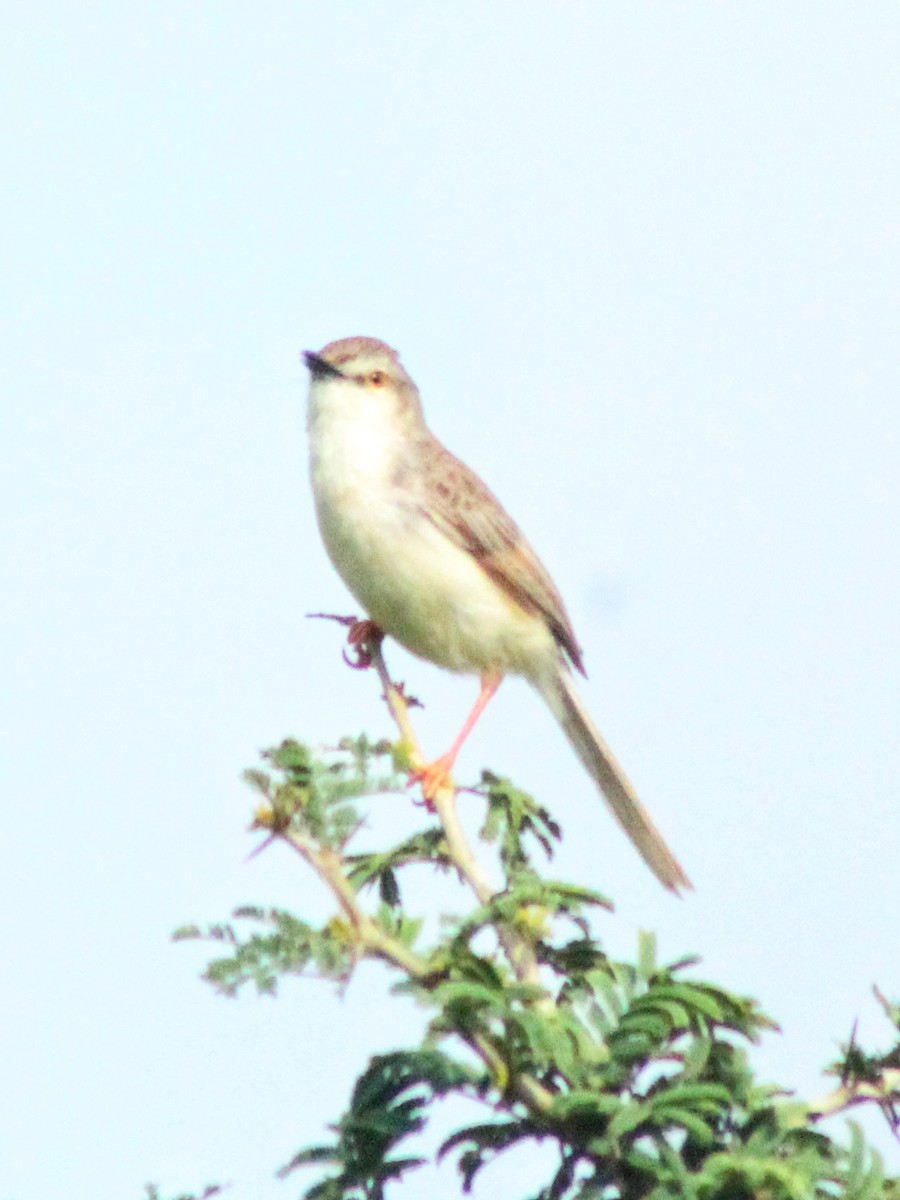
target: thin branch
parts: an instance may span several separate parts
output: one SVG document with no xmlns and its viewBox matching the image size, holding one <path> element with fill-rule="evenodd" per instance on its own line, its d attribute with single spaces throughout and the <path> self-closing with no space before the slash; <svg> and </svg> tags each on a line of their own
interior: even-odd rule
<svg viewBox="0 0 900 1200">
<path fill-rule="evenodd" d="M 417 980 L 424 980 L 433 973 L 427 960 L 417 955 L 373 921 L 359 904 L 357 894 L 343 870 L 343 862 L 339 854 L 330 848 L 322 848 L 301 833 L 274 819 L 270 822 L 265 813 L 258 813 L 255 823 L 258 827 L 271 829 L 273 835 L 286 842 L 310 865 L 332 892 L 356 936 L 358 950 L 393 964 Z M 512 1090 L 531 1112 L 546 1114 L 555 1102 L 553 1093 L 530 1075 L 520 1074 L 511 1083 Z M 490 1040 L 479 1034 L 458 1030 L 458 1034 L 480 1058 L 494 1080 L 502 1079 L 508 1073 L 505 1062 Z"/>
<path fill-rule="evenodd" d="M 900 1069 L 887 1068 L 881 1071 L 877 1081 L 858 1081 L 845 1084 L 822 1097 L 808 1107 L 809 1118 L 813 1121 L 829 1117 L 863 1103 L 876 1102 L 887 1117 L 895 1137 L 898 1137 L 898 1128 L 896 1119 L 891 1116 L 900 1102 Z"/>
<path fill-rule="evenodd" d="M 430 800 L 444 830 L 451 859 L 482 905 L 486 905 L 497 895 L 497 891 L 475 857 L 458 814 L 455 788 L 450 781 L 440 786 Z M 381 646 L 383 638 L 380 634 L 368 638 L 365 644 L 365 653 L 378 674 L 389 709 L 408 748 L 414 768 L 422 766 L 425 760 L 409 715 L 409 704 L 401 688 L 394 684 L 387 669 Z M 538 987 L 542 986 L 537 962 L 531 946 L 509 926 L 500 926 L 497 933 L 519 981 Z M 545 1007 L 550 1003 L 549 998 L 541 1007 Z"/>
</svg>

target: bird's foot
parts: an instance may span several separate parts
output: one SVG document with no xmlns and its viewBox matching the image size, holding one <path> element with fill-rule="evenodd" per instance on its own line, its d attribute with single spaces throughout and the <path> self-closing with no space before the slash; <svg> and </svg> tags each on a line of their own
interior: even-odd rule
<svg viewBox="0 0 900 1200">
<path fill-rule="evenodd" d="M 438 793 L 445 788 L 454 788 L 451 771 L 455 761 L 455 754 L 448 753 L 429 763 L 423 764 L 411 770 L 409 774 L 410 782 L 422 784 L 423 804 L 431 812 L 435 811 L 434 800 Z"/>
<path fill-rule="evenodd" d="M 370 619 L 354 620 L 347 636 L 347 641 L 350 651 L 344 650 L 343 655 L 344 661 L 354 669 L 363 670 L 370 668 L 373 660 L 370 644 L 377 644 L 383 639 L 384 633 L 376 623 Z"/>
</svg>

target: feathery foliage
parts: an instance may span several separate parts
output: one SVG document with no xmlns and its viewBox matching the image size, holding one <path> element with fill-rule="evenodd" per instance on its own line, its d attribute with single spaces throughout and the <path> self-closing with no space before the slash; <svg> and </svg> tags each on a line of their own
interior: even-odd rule
<svg viewBox="0 0 900 1200">
<path fill-rule="evenodd" d="M 485 772 L 478 790 L 486 806 L 481 838 L 493 846 L 503 881 L 496 892 L 486 894 L 474 864 L 434 818 L 402 842 L 367 853 L 350 851 L 361 822 L 358 802 L 374 793 L 406 786 L 395 770 L 407 751 L 359 737 L 324 755 L 291 740 L 266 753 L 266 769 L 246 772 L 261 801 L 255 827 L 292 845 L 332 890 L 338 911 L 322 926 L 286 911 L 244 907 L 227 924 L 181 929 L 177 937 L 205 937 L 218 947 L 206 979 L 228 996 L 247 984 L 272 994 L 282 976 L 310 972 L 344 986 L 361 958 L 379 958 L 395 974 L 394 989 L 414 996 L 430 1018 L 421 1043 L 375 1055 L 361 1073 L 331 1139 L 299 1151 L 281 1171 L 316 1170 L 305 1200 L 378 1200 L 400 1192 L 402 1180 L 428 1159 L 420 1137 L 435 1106 L 450 1095 L 462 1096 L 482 1110 L 478 1121 L 456 1129 L 440 1146 L 439 1157 L 454 1160 L 464 1194 L 499 1155 L 532 1142 L 553 1146 L 555 1165 L 529 1192 L 527 1200 L 900 1200 L 900 1182 L 885 1178 L 880 1158 L 852 1122 L 845 1142 L 823 1132 L 822 1117 L 857 1104 L 875 1104 L 897 1131 L 900 1090 L 900 1010 L 879 997 L 898 1041 L 884 1054 L 864 1053 L 853 1038 L 831 1070 L 841 1081 L 837 1091 L 817 1105 L 804 1104 L 757 1080 L 747 1055 L 751 1045 L 775 1026 L 754 1001 L 696 977 L 694 958 L 660 965 L 653 936 L 642 935 L 633 962 L 609 957 L 596 933 L 597 914 L 611 910 L 609 899 L 592 889 L 547 878 L 545 870 L 562 833 L 547 810 L 508 781 Z M 446 915 L 438 935 L 423 937 L 425 913 L 409 912 L 403 901 L 404 876 L 421 863 L 457 872 L 475 896 L 468 910 Z"/>
</svg>

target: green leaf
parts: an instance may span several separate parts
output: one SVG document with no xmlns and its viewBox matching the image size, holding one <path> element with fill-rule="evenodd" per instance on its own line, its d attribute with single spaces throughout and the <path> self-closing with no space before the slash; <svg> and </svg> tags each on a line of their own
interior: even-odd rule
<svg viewBox="0 0 900 1200">
<path fill-rule="evenodd" d="M 640 977 L 646 980 L 651 980 L 656 971 L 657 953 L 657 943 L 655 934 L 645 931 L 640 931 L 638 937 L 638 955 L 637 970 Z"/>
<path fill-rule="evenodd" d="M 574 1116 L 582 1116 L 587 1115 L 603 1119 L 605 1123 L 610 1116 L 619 1113 L 622 1108 L 621 1097 L 583 1089 L 555 1095 L 549 1115 L 553 1121 L 565 1121 Z"/>
<path fill-rule="evenodd" d="M 702 1145 L 710 1146 L 715 1143 L 716 1136 L 712 1128 L 705 1118 L 692 1109 L 681 1107 L 674 1104 L 653 1104 L 651 1108 L 651 1118 L 654 1124 L 663 1127 L 674 1125 L 682 1127 L 698 1142 Z"/>
<path fill-rule="evenodd" d="M 608 1133 L 611 1138 L 618 1139 L 646 1125 L 649 1117 L 649 1108 L 646 1104 L 636 1101 L 625 1101 L 613 1112 L 608 1129 Z"/>
<path fill-rule="evenodd" d="M 663 1086 L 664 1090 L 657 1093 L 652 1105 L 654 1113 L 658 1107 L 673 1105 L 700 1108 L 712 1112 L 718 1111 L 726 1107 L 731 1101 L 731 1093 L 723 1084 L 694 1082 L 672 1083 L 666 1082 Z"/>
</svg>

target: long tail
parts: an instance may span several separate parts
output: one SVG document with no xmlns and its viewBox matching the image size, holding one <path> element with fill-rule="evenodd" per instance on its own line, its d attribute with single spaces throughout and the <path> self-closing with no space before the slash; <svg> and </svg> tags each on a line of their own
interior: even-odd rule
<svg viewBox="0 0 900 1200">
<path fill-rule="evenodd" d="M 645 861 L 663 885 L 676 893 L 681 888 L 692 888 L 692 884 L 681 866 L 670 850 L 638 797 L 632 785 L 588 713 L 567 670 L 561 666 L 556 675 L 530 680 L 548 705 L 581 761 L 604 795 L 617 819 Z"/>
</svg>

